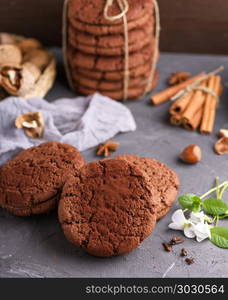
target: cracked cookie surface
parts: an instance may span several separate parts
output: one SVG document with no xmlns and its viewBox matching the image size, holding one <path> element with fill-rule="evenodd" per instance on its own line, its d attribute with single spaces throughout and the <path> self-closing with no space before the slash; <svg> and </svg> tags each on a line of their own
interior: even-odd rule
<svg viewBox="0 0 228 300">
<path fill-rule="evenodd" d="M 113 21 L 107 20 L 104 16 L 104 10 L 107 0 L 69 0 L 68 7 L 68 12 L 69 18 L 78 20 L 87 24 L 102 25 L 110 25 L 123 24 L 123 17 Z M 133 21 L 143 16 L 147 13 L 153 11 L 153 2 L 150 0 L 130 0 L 130 3 L 128 11 L 126 15 L 128 21 Z M 117 1 L 113 1 L 112 5 L 108 8 L 108 16 L 114 16 L 120 14 L 120 9 L 118 5 Z"/>
<path fill-rule="evenodd" d="M 33 214 L 37 214 L 46 213 L 55 208 L 62 188 L 68 176 L 84 165 L 84 160 L 78 150 L 72 146 L 55 142 L 47 142 L 35 147 L 33 147 L 22 151 L 14 158 L 8 161 L 0 170 L 0 206 L 9 212 L 19 216 L 25 216 Z"/>
<path fill-rule="evenodd" d="M 96 80 L 88 77 L 84 76 L 76 71 L 75 71 L 73 72 L 72 73 L 72 79 L 78 84 L 89 88 L 98 90 L 102 91 L 123 90 L 124 85 L 123 80 L 117 81 Z M 147 73 L 140 77 L 134 78 L 130 78 L 128 86 L 130 90 L 132 88 L 145 86 L 145 85 L 148 81 L 149 76 L 149 72 L 147 72 Z"/>
<path fill-rule="evenodd" d="M 125 64 L 125 56 L 116 56 L 110 57 L 98 56 L 82 53 L 84 52 L 77 51 L 72 47 L 69 46 L 67 51 L 68 55 L 68 60 L 70 64 L 71 68 L 84 68 L 89 70 L 108 71 L 120 71 L 124 70 Z M 150 43 L 139 51 L 129 54 L 129 69 L 145 64 L 148 60 L 152 59 L 155 49 L 155 41 L 152 36 Z"/>
<path fill-rule="evenodd" d="M 75 40 L 77 43 L 97 48 L 115 48 L 124 47 L 125 38 L 123 32 L 119 34 L 103 36 L 98 36 L 86 33 L 86 32 L 81 31 L 77 30 L 70 25 L 69 24 L 68 31 L 69 40 Z M 134 30 L 129 31 L 128 33 L 128 37 L 129 45 L 134 44 L 136 44 L 142 40 L 143 40 L 149 35 L 153 35 L 154 31 L 154 20 L 152 16 L 145 25 Z"/>
<path fill-rule="evenodd" d="M 106 96 L 119 101 L 122 101 L 124 97 L 124 93 L 123 89 L 121 90 L 102 90 L 98 88 L 96 89 L 90 88 L 81 84 L 83 83 L 81 81 L 79 85 L 76 80 L 72 82 L 74 83 L 76 89 L 81 93 L 85 95 L 89 95 L 94 93 L 99 92 Z M 129 87 L 128 92 L 128 99 L 132 100 L 136 99 L 140 97 L 144 94 L 147 84 L 148 81 L 147 81 L 143 83 L 145 84 L 139 85 L 140 86 Z M 151 83 L 150 90 L 152 90 L 157 84 L 159 78 L 159 74 L 156 70 L 155 75 L 153 80 Z"/>
<path fill-rule="evenodd" d="M 135 155 L 126 154 L 116 156 L 116 158 L 126 160 L 132 163 L 136 166 L 140 168 L 149 176 L 150 180 L 151 187 L 153 190 L 156 189 L 158 197 L 157 204 L 158 208 L 157 209 L 157 219 L 160 219 L 166 215 L 169 211 L 174 203 L 176 199 L 180 183 L 177 174 L 166 165 L 160 161 L 150 158 L 142 158 Z"/>
<path fill-rule="evenodd" d="M 73 47 L 85 53 L 96 55 L 115 56 L 119 55 L 123 55 L 125 50 L 125 39 L 123 34 L 119 34 L 104 36 L 96 36 L 89 34 L 84 33 L 74 29 L 72 26 L 69 26 L 68 33 L 68 43 Z M 147 24 L 139 29 L 133 30 L 128 33 L 129 47 L 128 45 L 129 53 L 138 51 L 148 44 L 153 37 L 154 27 L 154 22 L 152 17 Z"/>
<path fill-rule="evenodd" d="M 71 70 L 73 71 L 71 72 L 76 72 L 84 76 L 92 79 L 110 81 L 118 81 L 123 80 L 124 76 L 124 71 L 112 71 L 110 72 L 90 70 L 82 68 L 75 68 Z M 130 69 L 129 72 L 129 78 L 135 78 L 140 77 L 145 74 L 149 72 L 151 69 L 151 60 L 150 60 L 146 62 L 146 63 L 135 68 Z"/>
<path fill-rule="evenodd" d="M 74 28 L 83 32 L 99 36 L 100 35 L 101 36 L 113 34 L 122 34 L 123 32 L 123 24 L 119 24 L 113 25 L 115 24 L 109 25 L 93 25 L 85 23 L 82 22 L 74 18 L 70 18 L 70 16 L 68 16 L 68 20 L 70 25 Z M 128 22 L 127 26 L 128 30 L 129 31 L 134 30 L 143 26 L 151 19 L 151 12 L 147 13 L 141 17 L 136 19 L 136 20 Z"/>
<path fill-rule="evenodd" d="M 117 159 L 107 159 L 102 161 L 90 163 L 81 168 L 77 175 L 72 176 L 66 183 L 63 190 L 59 204 L 59 219 L 65 235 L 68 240 L 75 245 L 82 248 L 90 254 L 101 257 L 108 257 L 128 253 L 134 249 L 147 237 L 151 234 L 156 222 L 156 209 L 152 193 L 148 184 L 148 179 L 139 169 L 129 162 Z"/>
</svg>

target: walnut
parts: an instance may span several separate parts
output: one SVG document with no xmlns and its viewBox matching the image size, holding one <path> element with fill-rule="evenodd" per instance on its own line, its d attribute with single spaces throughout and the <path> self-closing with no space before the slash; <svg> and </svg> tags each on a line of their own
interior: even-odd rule
<svg viewBox="0 0 228 300">
<path fill-rule="evenodd" d="M 24 63 L 29 62 L 33 64 L 38 68 L 39 68 L 42 73 L 45 68 L 46 68 L 50 61 L 51 57 L 49 52 L 45 50 L 41 49 L 32 49 L 32 50 L 25 54 L 23 58 Z"/>
<path fill-rule="evenodd" d="M 29 39 L 25 39 L 19 42 L 17 45 L 22 52 L 23 54 L 27 53 L 32 50 L 35 49 L 37 49 L 42 48 L 42 44 L 37 40 L 36 39 L 28 38 Z"/>
<path fill-rule="evenodd" d="M 21 64 L 22 60 L 22 54 L 20 50 L 17 46 L 13 45 L 9 45 L 8 44 L 4 45 L 0 45 L 0 68 L 4 66 L 18 66 Z"/>
<path fill-rule="evenodd" d="M 12 44 L 10 45 L 15 44 L 15 39 L 13 35 L 8 33 L 3 33 L 5 32 L 1 33 L 0 34 L 0 45 L 10 44 Z"/>
<path fill-rule="evenodd" d="M 97 150 L 97 155 L 99 156 L 103 156 L 107 157 L 112 154 L 111 153 L 116 151 L 119 147 L 119 143 L 113 142 L 114 141 L 109 141 L 105 143 L 100 145 Z"/>
<path fill-rule="evenodd" d="M 23 129 L 26 135 L 31 138 L 41 138 L 43 135 L 45 123 L 41 112 L 28 112 L 30 113 L 26 113 L 19 116 L 17 118 L 15 121 L 15 126 L 19 129 Z"/>
<path fill-rule="evenodd" d="M 228 154 L 228 137 L 222 137 L 222 138 L 218 140 L 215 144 L 214 149 L 216 153 L 220 155 L 227 154 Z"/>
<path fill-rule="evenodd" d="M 185 81 L 190 77 L 191 73 L 185 72 L 174 72 L 176 73 L 172 73 L 169 77 L 168 80 L 168 84 L 171 85 L 175 85 L 181 83 Z"/>
<path fill-rule="evenodd" d="M 34 87 L 37 80 L 40 77 L 41 73 L 39 69 L 34 65 L 30 63 L 26 63 L 19 67 L 12 67 L 6 66 L 1 69 L 1 84 L 2 86 L 9 94 L 22 97 L 26 95 L 26 93 L 32 89 Z"/>
</svg>

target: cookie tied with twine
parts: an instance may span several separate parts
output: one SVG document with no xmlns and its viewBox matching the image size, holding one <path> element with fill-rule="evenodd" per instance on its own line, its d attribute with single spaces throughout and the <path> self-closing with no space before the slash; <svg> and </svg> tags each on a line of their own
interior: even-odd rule
<svg viewBox="0 0 228 300">
<path fill-rule="evenodd" d="M 128 0 L 106 0 L 103 11 L 103 18 L 111 22 L 121 19 L 123 20 L 122 24 L 123 28 L 124 40 L 124 64 L 123 87 L 123 100 L 129 99 L 129 83 L 130 79 L 129 56 L 129 31 L 128 33 L 129 24 L 127 16 L 131 5 Z M 142 94 L 143 96 L 152 89 L 152 82 L 157 79 L 155 77 L 156 66 L 159 55 L 159 48 L 160 26 L 160 19 L 159 8 L 158 4 L 156 0 L 151 0 L 154 8 L 155 24 L 155 34 L 154 38 L 155 42 L 153 53 L 151 59 L 151 69 L 148 77 L 146 81 L 144 81 L 145 88 Z M 67 45 L 68 39 L 67 34 L 68 26 L 69 26 L 67 21 L 68 15 L 68 10 L 69 0 L 65 0 L 64 6 L 63 19 L 63 46 L 64 62 L 67 76 L 70 86 L 73 90 L 77 90 L 77 87 L 76 87 L 72 77 L 70 61 L 67 54 L 68 44 Z M 113 16 L 110 12 L 113 5 L 117 5 L 119 9 L 119 13 L 114 15 Z"/>
</svg>

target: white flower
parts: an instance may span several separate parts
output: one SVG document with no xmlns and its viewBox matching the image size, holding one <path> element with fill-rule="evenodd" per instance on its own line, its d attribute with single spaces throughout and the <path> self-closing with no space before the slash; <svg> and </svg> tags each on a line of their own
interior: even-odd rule
<svg viewBox="0 0 228 300">
<path fill-rule="evenodd" d="M 190 221 L 194 224 L 196 224 L 204 222 L 205 216 L 204 212 L 202 211 L 200 212 L 196 212 L 198 213 L 191 212 L 190 219 Z"/>
<path fill-rule="evenodd" d="M 178 209 L 172 216 L 172 223 L 169 224 L 169 228 L 176 230 L 179 230 L 184 231 L 185 236 L 189 238 L 193 238 L 195 237 L 194 224 L 186 219 L 185 217 L 182 209 Z"/>
<path fill-rule="evenodd" d="M 210 229 L 211 227 L 206 221 L 210 222 L 210 218 L 206 215 L 205 215 L 203 211 L 196 213 L 191 212 L 190 219 L 186 219 L 186 218 L 182 209 L 178 209 L 180 210 L 175 211 L 173 215 L 172 216 L 172 222 L 173 223 L 169 224 L 169 228 L 176 230 L 180 230 L 184 232 L 185 236 L 189 238 L 193 238 L 196 237 L 197 242 L 201 242 L 206 239 L 211 237 L 211 233 Z"/>
<path fill-rule="evenodd" d="M 211 237 L 211 233 L 210 228 L 212 227 L 208 225 L 208 223 L 201 222 L 197 224 L 196 224 L 194 228 L 194 231 L 196 236 L 196 240 L 199 242 L 200 242 L 206 239 Z"/>
<path fill-rule="evenodd" d="M 205 221 L 211 223 L 212 223 L 212 219 L 206 215 L 205 215 L 203 211 L 199 212 L 196 213 L 192 212 L 190 216 L 190 220 L 189 218 L 190 222 L 191 222 L 196 225 L 196 224 L 200 223 L 204 223 Z"/>
</svg>

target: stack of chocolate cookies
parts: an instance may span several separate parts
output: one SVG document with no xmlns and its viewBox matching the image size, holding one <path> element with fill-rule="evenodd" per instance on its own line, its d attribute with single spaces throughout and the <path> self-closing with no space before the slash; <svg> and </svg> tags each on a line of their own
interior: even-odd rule
<svg viewBox="0 0 228 300">
<path fill-rule="evenodd" d="M 54 142 L 48 142 L 23 151 L 0 168 L 0 206 L 9 212 L 18 216 L 25 216 L 46 213 L 58 207 L 58 217 L 65 236 L 72 243 L 93 255 L 101 257 L 108 257 L 128 253 L 137 247 L 152 233 L 157 221 L 166 215 L 175 201 L 179 186 L 179 180 L 175 172 L 164 164 L 151 158 L 142 158 L 138 156 L 127 154 L 108 159 L 86 163 L 78 150 L 72 146 Z"/>
<path fill-rule="evenodd" d="M 124 77 L 126 74 L 125 66 L 126 58 L 126 53 L 123 17 L 113 20 L 108 20 L 103 13 L 108 0 L 68 0 L 67 11 L 67 27 L 66 31 L 67 39 L 67 44 L 66 55 L 71 79 L 74 89 L 81 93 L 86 95 L 98 92 L 117 100 L 123 100 L 124 96 Z M 154 9 L 152 0 L 129 0 L 129 8 L 126 14 L 128 35 L 128 49 L 127 54 L 129 58 L 128 71 L 129 76 L 128 85 L 128 92 L 127 99 L 133 99 L 138 98 L 143 95 L 147 87 L 151 89 L 156 86 L 158 78 L 157 71 L 152 81 L 149 85 L 149 77 L 151 73 L 152 63 L 156 45 L 154 36 L 155 20 L 153 13 Z M 107 9 L 108 16 L 115 16 L 120 14 L 120 9 L 117 1 L 113 1 L 112 5 Z"/>
</svg>

